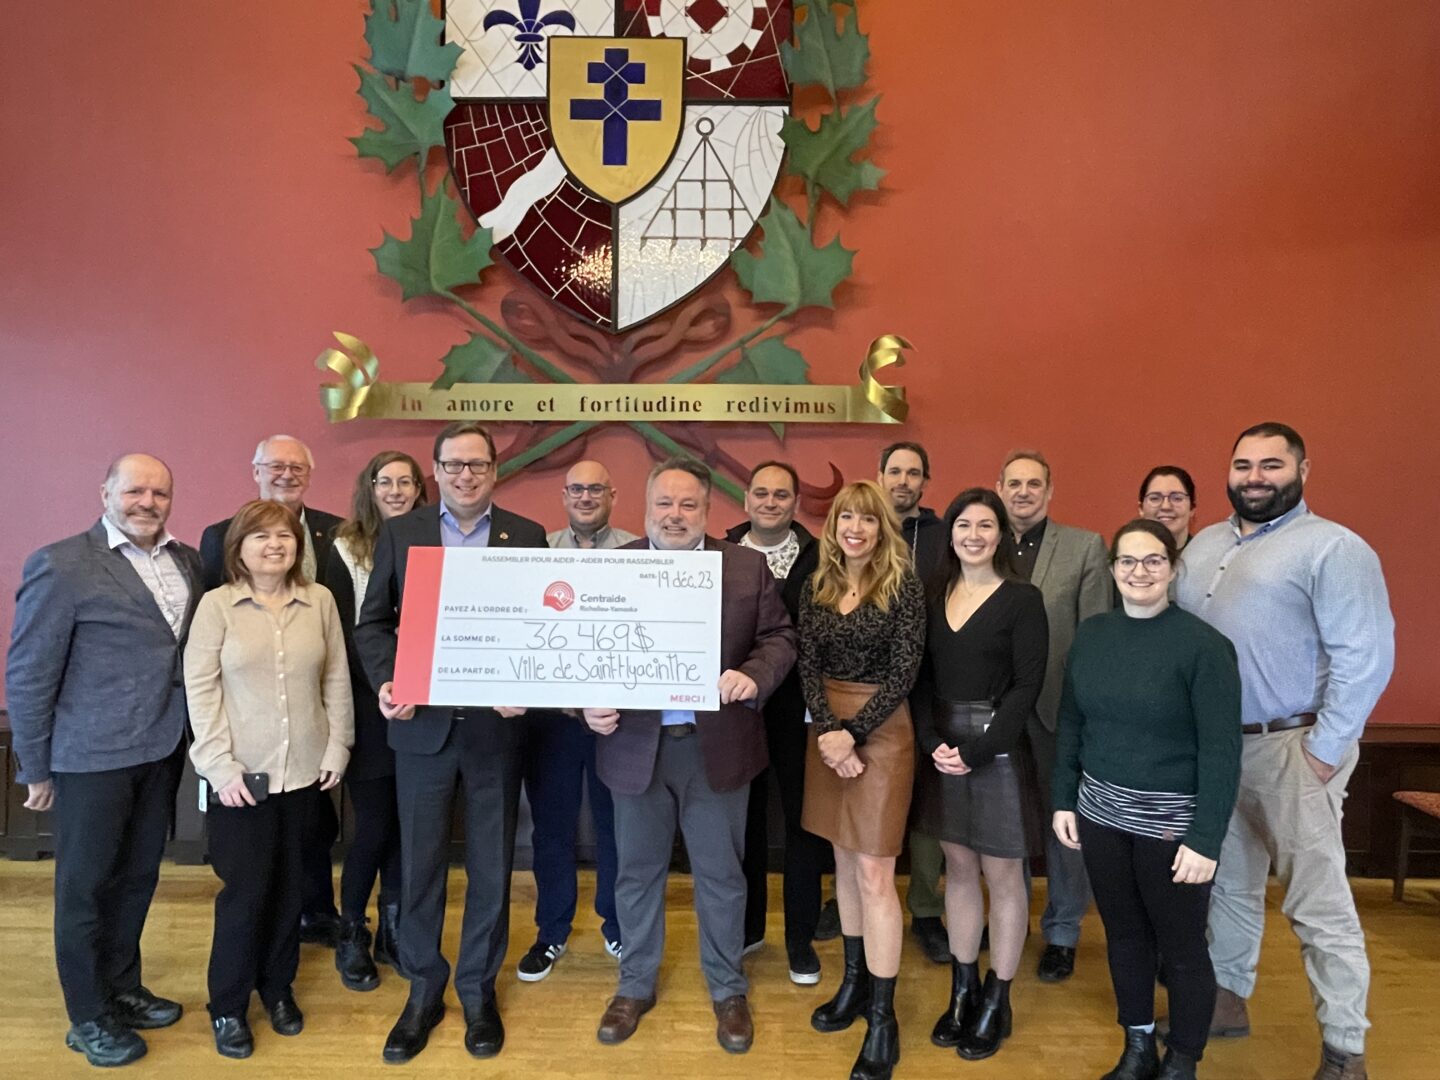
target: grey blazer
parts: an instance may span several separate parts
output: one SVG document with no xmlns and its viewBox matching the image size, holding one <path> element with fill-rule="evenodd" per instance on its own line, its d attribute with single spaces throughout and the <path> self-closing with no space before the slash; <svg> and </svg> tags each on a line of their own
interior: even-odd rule
<svg viewBox="0 0 1440 1080">
<path fill-rule="evenodd" d="M 19 783 L 40 783 L 56 772 L 98 772 L 164 759 L 179 743 L 188 720 L 181 662 L 190 622 L 203 590 L 200 560 L 195 550 L 178 542 L 169 548 L 189 584 L 190 598 L 177 639 L 140 576 L 120 551 L 109 549 L 104 526 L 99 521 L 90 530 L 39 549 L 26 561 L 17 598 L 6 676 L 6 695 Z"/>
<path fill-rule="evenodd" d="M 1049 624 L 1049 654 L 1043 683 L 1035 711 L 1047 730 L 1055 732 L 1066 662 L 1079 623 L 1093 615 L 1109 611 L 1112 606 L 1112 580 L 1107 568 L 1108 559 L 1105 544 L 1099 534 L 1087 530 L 1061 525 L 1050 519 L 1038 552 L 1031 580 L 1042 592 Z"/>
</svg>

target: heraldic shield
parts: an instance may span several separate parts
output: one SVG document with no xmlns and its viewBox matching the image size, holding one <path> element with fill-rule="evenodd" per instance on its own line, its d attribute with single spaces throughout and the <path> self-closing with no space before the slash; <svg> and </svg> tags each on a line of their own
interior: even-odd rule
<svg viewBox="0 0 1440 1080">
<path fill-rule="evenodd" d="M 445 122 L 446 148 L 457 189 L 480 225 L 491 231 L 499 255 L 549 302 L 612 334 L 639 325 L 689 296 L 725 267 L 766 209 L 786 150 L 779 134 L 790 111 L 790 89 L 781 61 L 780 44 L 791 35 L 792 0 L 445 0 L 446 39 L 462 48 L 449 85 L 457 105 Z"/>
<path fill-rule="evenodd" d="M 566 169 L 589 191 L 610 203 L 623 203 L 653 182 L 669 161 L 677 144 L 683 111 L 684 39 L 670 38 L 648 39 L 554 37 L 548 42 L 549 118 L 554 145 Z"/>
</svg>

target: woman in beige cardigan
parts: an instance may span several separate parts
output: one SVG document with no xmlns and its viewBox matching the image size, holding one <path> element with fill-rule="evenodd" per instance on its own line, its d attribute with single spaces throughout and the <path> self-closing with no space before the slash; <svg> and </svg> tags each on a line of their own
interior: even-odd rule
<svg viewBox="0 0 1440 1080">
<path fill-rule="evenodd" d="M 306 822 L 325 792 L 339 784 L 353 740 L 353 708 L 344 641 L 334 599 L 325 587 L 305 581 L 300 553 L 305 534 L 293 512 L 278 503 L 258 500 L 246 504 L 233 518 L 224 539 L 225 584 L 203 596 L 196 610 L 185 653 L 186 688 L 194 741 L 189 756 L 213 792 L 208 815 L 209 857 L 223 886 L 216 899 L 213 941 L 208 971 L 209 1009 L 218 1053 L 228 1057 L 249 1057 L 254 1041 L 246 1017 L 251 991 L 258 992 L 277 1034 L 298 1035 L 304 1022 L 291 990 L 299 959 L 300 850 Z"/>
</svg>

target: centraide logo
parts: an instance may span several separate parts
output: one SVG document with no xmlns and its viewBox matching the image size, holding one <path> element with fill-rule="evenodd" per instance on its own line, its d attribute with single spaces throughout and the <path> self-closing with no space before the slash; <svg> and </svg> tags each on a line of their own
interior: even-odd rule
<svg viewBox="0 0 1440 1080">
<path fill-rule="evenodd" d="M 568 582 L 562 581 L 556 581 L 547 586 L 544 591 L 542 603 L 546 607 L 563 612 L 573 605 L 575 598 L 574 590 Z"/>
</svg>

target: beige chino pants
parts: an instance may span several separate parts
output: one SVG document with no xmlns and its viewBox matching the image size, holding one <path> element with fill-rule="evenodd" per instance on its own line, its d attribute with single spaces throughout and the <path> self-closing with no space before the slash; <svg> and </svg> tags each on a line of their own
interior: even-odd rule
<svg viewBox="0 0 1440 1080">
<path fill-rule="evenodd" d="M 1281 908 L 1297 937 L 1324 1041 L 1345 1053 L 1362 1054 L 1368 1021 L 1365 1014 L 1370 972 L 1364 938 L 1346 874 L 1341 822 L 1346 785 L 1358 758 L 1358 745 L 1351 745 L 1331 780 L 1323 784 L 1308 765 L 1301 750 L 1306 729 L 1244 736 L 1239 796 L 1222 847 L 1212 892 L 1208 929 L 1217 984 L 1246 999 L 1253 993 L 1264 925 L 1265 890 L 1271 869 L 1285 890 Z"/>
</svg>

